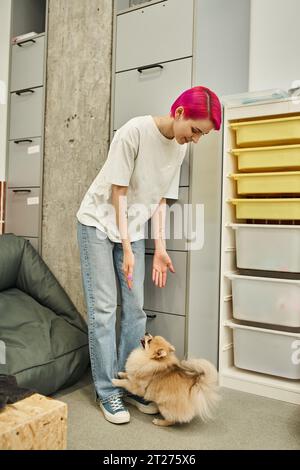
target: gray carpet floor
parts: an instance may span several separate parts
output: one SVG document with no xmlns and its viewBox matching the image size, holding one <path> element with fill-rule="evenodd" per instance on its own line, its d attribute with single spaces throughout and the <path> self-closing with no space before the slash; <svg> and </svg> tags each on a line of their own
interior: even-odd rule
<svg viewBox="0 0 300 470">
<path fill-rule="evenodd" d="M 68 404 L 68 449 L 73 450 L 175 450 L 192 449 L 199 450 L 226 449 L 230 450 L 247 449 L 295 449 L 300 450 L 300 406 L 228 389 L 221 389 L 222 398 L 214 421 L 207 423 L 202 423 L 200 419 L 195 419 L 191 423 L 167 428 L 160 428 L 152 424 L 153 417 L 141 413 L 135 408 L 129 405 L 131 416 L 130 423 L 119 425 L 111 424 L 105 420 L 100 409 L 93 400 L 93 389 L 90 374 L 86 374 L 83 379 L 74 386 L 58 393 L 53 397 Z"/>
</svg>

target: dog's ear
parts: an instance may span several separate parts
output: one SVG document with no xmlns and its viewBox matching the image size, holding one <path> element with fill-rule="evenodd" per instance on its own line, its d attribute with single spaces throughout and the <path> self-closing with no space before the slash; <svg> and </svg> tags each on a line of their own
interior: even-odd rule
<svg viewBox="0 0 300 470">
<path fill-rule="evenodd" d="M 167 354 L 167 352 L 162 348 L 157 349 L 154 353 L 154 358 L 159 359 L 166 356 Z"/>
<path fill-rule="evenodd" d="M 175 347 L 172 345 L 170 345 L 169 350 L 171 352 L 175 352 Z"/>
</svg>

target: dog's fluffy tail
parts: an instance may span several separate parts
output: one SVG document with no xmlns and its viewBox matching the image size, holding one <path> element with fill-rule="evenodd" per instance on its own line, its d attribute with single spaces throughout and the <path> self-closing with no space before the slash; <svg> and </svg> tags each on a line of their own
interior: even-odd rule
<svg viewBox="0 0 300 470">
<path fill-rule="evenodd" d="M 197 402 L 198 413 L 203 421 L 207 421 L 213 418 L 213 412 L 220 398 L 218 391 L 218 374 L 214 365 L 205 359 L 190 359 L 181 363 L 184 368 L 188 373 L 195 374 L 196 378 L 195 384 L 192 389 L 192 394 L 194 391 Z"/>
</svg>

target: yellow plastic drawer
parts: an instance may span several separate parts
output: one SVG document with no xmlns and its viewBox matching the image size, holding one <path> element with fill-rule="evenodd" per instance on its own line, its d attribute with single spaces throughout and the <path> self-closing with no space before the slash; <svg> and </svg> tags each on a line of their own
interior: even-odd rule
<svg viewBox="0 0 300 470">
<path fill-rule="evenodd" d="M 239 149 L 232 149 L 231 153 L 237 157 L 238 167 L 239 171 L 275 170 L 295 170 L 300 169 L 300 145 L 288 145 L 286 146 L 279 146 L 263 147 Z"/>
<path fill-rule="evenodd" d="M 258 219 L 281 220 L 300 220 L 300 198 L 272 198 L 267 199 L 261 198 L 263 199 L 231 199 L 230 201 L 236 208 L 236 219 Z"/>
<path fill-rule="evenodd" d="M 237 194 L 300 194 L 300 171 L 296 172 L 282 172 L 262 173 L 234 174 L 230 175 L 237 183 Z"/>
<path fill-rule="evenodd" d="M 250 146 L 258 146 L 288 144 L 295 144 L 300 143 L 300 116 L 289 117 L 254 121 L 248 121 L 235 123 L 231 123 L 230 127 L 236 134 L 236 142 L 237 146 L 245 147 Z"/>
</svg>

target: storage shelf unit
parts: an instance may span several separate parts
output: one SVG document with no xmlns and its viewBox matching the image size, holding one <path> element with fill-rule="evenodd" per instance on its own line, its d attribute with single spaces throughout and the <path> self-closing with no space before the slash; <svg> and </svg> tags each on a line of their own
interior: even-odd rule
<svg viewBox="0 0 300 470">
<path fill-rule="evenodd" d="M 267 120 L 268 124 L 284 118 L 285 122 L 297 122 L 300 116 L 300 101 L 286 99 L 281 101 L 247 105 L 229 104 L 225 105 L 224 116 L 222 218 L 220 304 L 220 336 L 219 359 L 220 385 L 226 387 L 293 403 L 300 404 L 300 382 L 299 378 L 300 358 L 300 343 L 299 327 L 300 316 L 299 293 L 300 269 L 299 260 L 292 258 L 299 256 L 299 233 L 300 215 L 296 212 L 291 212 L 289 217 L 284 217 L 284 212 L 265 212 L 261 218 L 256 211 L 253 217 L 249 217 L 249 211 L 244 213 L 247 218 L 239 218 L 231 201 L 245 199 L 245 195 L 238 195 L 235 182 L 228 176 L 239 173 L 237 154 L 244 151 L 238 148 L 235 131 L 231 126 L 232 122 L 254 121 Z M 246 167 L 253 171 L 261 165 L 255 151 L 261 152 L 263 162 L 262 167 L 266 172 L 275 171 L 288 171 L 284 164 L 287 147 L 278 140 L 273 142 L 269 134 L 266 138 L 263 132 L 257 137 L 250 136 L 260 149 L 248 149 L 255 158 L 252 163 L 250 155 Z M 247 310 L 244 316 L 238 311 L 234 320 L 232 282 L 249 283 L 248 294 L 259 296 L 255 300 L 258 308 L 263 308 L 262 303 L 266 301 L 265 308 L 269 307 L 269 314 L 281 325 L 264 324 L 259 322 L 259 312 L 251 313 L 251 309 Z M 290 374 L 293 379 L 281 377 L 285 374 L 285 368 L 276 370 L 280 358 L 275 352 L 280 355 L 281 336 L 286 339 L 294 335 L 294 339 L 290 352 L 292 358 L 293 352 L 295 361 L 287 365 L 293 369 L 292 374 L 286 366 L 286 377 Z M 235 357 L 232 321 L 241 326 L 240 331 L 252 331 L 253 335 L 252 344 L 244 337 L 238 353 L 239 357 Z M 265 350 L 259 352 L 261 359 L 256 362 L 257 368 L 251 366 L 252 357 L 247 351 L 252 350 L 256 356 L 256 333 L 263 334 L 263 330 L 268 336 Z M 248 193 L 246 201 L 267 201 L 266 196 L 262 194 L 254 196 Z M 235 363 L 239 364 L 240 352 L 248 354 L 242 368 L 236 367 Z M 236 257 L 236 237 L 244 251 L 243 256 Z M 272 145 L 274 145 L 276 163 L 272 169 L 268 163 L 272 157 Z M 300 205 L 299 191 L 295 191 L 292 198 L 296 207 Z M 264 361 L 270 367 L 268 373 L 256 371 L 264 366 Z M 239 309 L 245 299 L 239 297 L 234 309 Z M 273 201 L 285 200 L 280 195 L 272 194 Z M 285 308 L 291 317 L 281 321 L 280 316 L 285 314 Z M 240 241 L 238 230 L 247 230 Z M 262 292 L 266 288 L 268 292 L 268 300 L 264 298 Z M 264 309 L 262 315 L 265 322 L 269 320 Z M 274 346 L 269 346 L 269 338 L 273 341 L 272 334 L 274 334 Z M 297 133 L 291 146 L 294 152 Z M 264 145 L 270 154 L 267 161 Z M 253 291 L 255 284 L 261 281 L 261 285 Z M 281 149 L 283 153 L 282 162 L 279 157 Z M 253 234 L 247 227 L 253 226 Z M 276 246 L 279 254 L 276 260 Z M 298 169 L 293 166 L 290 171 Z M 243 283 L 242 288 L 248 289 Z"/>
<path fill-rule="evenodd" d="M 28 239 L 37 250 L 41 250 L 42 193 L 43 180 L 44 122 L 46 73 L 47 13 L 47 0 L 12 0 L 11 38 L 32 32 L 37 33 L 11 44 L 10 49 L 10 78 L 8 120 L 7 171 L 7 187 L 5 232 L 22 236 Z"/>
<path fill-rule="evenodd" d="M 112 95 L 111 108 L 111 138 L 116 130 L 132 117 L 144 115 L 160 116 L 169 114 L 170 107 L 179 94 L 192 86 L 201 85 L 209 87 L 219 95 L 248 90 L 249 29 L 250 21 L 250 2 L 237 0 L 217 0 L 175 0 L 151 1 L 131 7 L 129 0 L 117 0 L 115 4 Z M 146 240 L 146 271 L 144 296 L 145 300 L 144 307 L 148 317 L 147 331 L 162 334 L 173 343 L 179 356 L 205 357 L 217 365 L 218 360 L 219 290 L 219 272 L 222 144 L 221 133 L 212 132 L 190 148 L 182 166 L 178 201 L 167 200 L 171 210 L 177 201 L 181 207 L 188 203 L 194 205 L 186 220 L 178 221 L 170 227 L 171 238 L 167 240 L 167 248 L 177 274 L 168 273 L 167 288 L 161 289 L 155 287 L 151 278 L 154 243 L 152 239 Z M 204 245 L 200 243 L 192 249 L 188 240 L 190 232 L 187 227 L 195 229 L 196 214 L 205 216 L 198 230 L 198 236 L 203 229 Z M 182 224 L 185 236 L 178 240 L 175 235 Z M 219 64 L 226 60 L 228 66 L 220 73 Z M 214 35 L 207 29 L 207 24 L 215 24 Z"/>
</svg>

